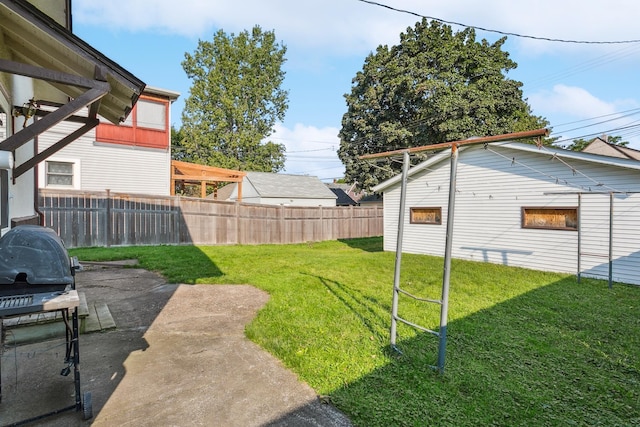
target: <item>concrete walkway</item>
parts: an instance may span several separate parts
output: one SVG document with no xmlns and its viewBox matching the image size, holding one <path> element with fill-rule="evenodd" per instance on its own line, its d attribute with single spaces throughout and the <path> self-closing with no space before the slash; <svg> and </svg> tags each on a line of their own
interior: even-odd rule
<svg viewBox="0 0 640 427">
<path fill-rule="evenodd" d="M 77 275 L 77 288 L 86 294 L 89 303 L 106 303 L 116 324 L 115 330 L 81 335 L 80 340 L 82 391 L 91 393 L 94 418 L 85 422 L 77 411 L 66 412 L 32 425 L 67 426 L 351 426 L 349 420 L 332 406 L 320 402 L 311 388 L 301 382 L 275 358 L 244 337 L 244 327 L 268 300 L 268 294 L 251 286 L 221 285 L 167 285 L 162 278 L 145 270 L 107 266 L 93 266 Z M 26 345 L 10 346 L 8 342 L 2 357 L 2 401 L 0 405 L 0 426 L 12 422 L 73 404 L 73 378 L 58 375 L 62 364 L 61 343 L 59 339 Z"/>
</svg>

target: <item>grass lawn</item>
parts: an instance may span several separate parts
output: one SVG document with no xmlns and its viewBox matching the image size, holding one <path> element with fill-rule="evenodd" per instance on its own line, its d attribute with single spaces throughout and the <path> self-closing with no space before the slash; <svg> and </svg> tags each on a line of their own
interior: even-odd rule
<svg viewBox="0 0 640 427">
<path fill-rule="evenodd" d="M 389 333 L 395 253 L 383 252 L 381 238 L 371 238 L 292 245 L 225 246 L 168 246 L 70 250 L 83 261 L 137 258 L 143 268 L 159 272 L 173 283 L 251 284 L 270 293 L 270 301 L 246 330 L 248 337 L 278 357 L 321 395 L 326 395 L 359 426 L 640 426 L 640 287 L 617 284 L 610 290 L 604 281 L 583 279 L 579 285 L 574 276 L 456 260 L 452 263 L 447 352 L 444 376 L 429 368 L 437 361 L 438 339 L 399 324 L 398 346 L 403 354 L 389 350 Z M 440 298 L 443 258 L 404 254 L 400 286 L 415 295 L 431 298 Z M 399 316 L 423 326 L 438 329 L 439 305 L 416 302 L 401 296 Z"/>
</svg>

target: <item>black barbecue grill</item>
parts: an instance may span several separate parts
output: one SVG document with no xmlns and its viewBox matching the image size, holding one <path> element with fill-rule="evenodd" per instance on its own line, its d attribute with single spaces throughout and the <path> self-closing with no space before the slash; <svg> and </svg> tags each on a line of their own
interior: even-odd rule
<svg viewBox="0 0 640 427">
<path fill-rule="evenodd" d="M 64 291 L 74 286 L 74 273 L 69 256 L 59 236 L 51 229 L 33 225 L 25 225 L 16 227 L 5 234 L 0 240 L 0 296 Z"/>
<path fill-rule="evenodd" d="M 80 267 L 76 259 L 70 258 L 62 241 L 54 231 L 45 227 L 30 225 L 22 225 L 12 229 L 0 238 L 0 352 L 4 346 L 2 318 L 46 311 L 58 310 L 62 312 L 66 333 L 66 345 L 65 366 L 60 373 L 65 376 L 74 370 L 75 394 L 75 405 L 30 419 L 22 422 L 36 420 L 68 410 L 82 411 L 85 419 L 91 418 L 92 414 L 90 394 L 80 395 L 79 354 L 78 340 L 79 334 L 77 309 L 79 301 L 75 287 L 75 271 Z M 68 322 L 71 308 L 71 323 Z M 0 383 L 0 402 L 2 397 Z"/>
</svg>

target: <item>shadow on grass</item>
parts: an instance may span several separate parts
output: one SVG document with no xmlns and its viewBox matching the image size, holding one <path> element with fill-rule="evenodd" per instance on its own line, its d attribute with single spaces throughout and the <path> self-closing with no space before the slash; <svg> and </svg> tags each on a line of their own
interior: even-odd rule
<svg viewBox="0 0 640 427">
<path fill-rule="evenodd" d="M 553 425 L 640 425 L 640 326 L 637 315 L 640 304 L 640 288 L 620 285 L 608 290 L 605 282 L 587 279 L 580 284 L 570 278 L 537 289 L 449 323 L 445 374 L 441 376 L 430 368 L 437 360 L 438 339 L 428 334 L 415 334 L 404 325 L 399 328 L 400 337 L 414 335 L 397 343 L 403 354 L 394 353 L 387 365 L 333 392 L 332 401 L 350 416 L 354 424 L 364 426 L 453 426 L 508 425 L 544 426 Z M 328 288 L 339 289 L 337 285 L 324 283 Z M 363 307 L 349 307 L 359 312 Z M 455 305 L 455 293 L 450 301 Z"/>
<path fill-rule="evenodd" d="M 359 291 L 351 288 L 333 280 L 317 276 L 312 276 L 319 280 L 321 284 L 357 318 L 362 322 L 371 335 L 381 340 L 387 335 L 387 331 L 379 326 L 390 318 L 390 306 L 382 303 L 373 297 L 366 295 Z"/>
<path fill-rule="evenodd" d="M 156 246 L 97 248 L 79 249 L 70 249 L 70 254 L 77 257 L 82 261 L 93 261 L 137 259 L 140 263 L 129 267 L 139 268 L 139 267 L 162 274 L 169 283 L 176 283 L 195 284 L 198 279 L 222 276 L 222 272 L 205 251 L 210 250 L 215 250 L 215 247 L 209 247 L 201 248 L 197 246 L 187 245 L 176 246 L 161 245 Z"/>
<path fill-rule="evenodd" d="M 383 237 L 378 237 L 357 238 L 351 239 L 338 239 L 338 241 L 347 245 L 352 248 L 361 250 L 367 252 L 383 252 Z"/>
</svg>

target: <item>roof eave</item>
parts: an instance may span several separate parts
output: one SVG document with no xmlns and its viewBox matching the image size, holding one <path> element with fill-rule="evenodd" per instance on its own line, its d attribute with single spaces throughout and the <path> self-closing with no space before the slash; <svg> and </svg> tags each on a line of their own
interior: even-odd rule
<svg viewBox="0 0 640 427">
<path fill-rule="evenodd" d="M 97 68 L 111 87 L 109 93 L 101 100 L 98 112 L 101 116 L 115 124 L 125 120 L 145 88 L 145 84 L 131 73 L 105 56 L 32 5 L 23 0 L 0 0 L 0 30 L 4 35 L 4 42 L 11 59 L 30 65 L 91 79 L 96 79 Z M 83 93 L 82 89 L 71 85 L 50 84 L 48 86 L 73 99 Z"/>
</svg>

